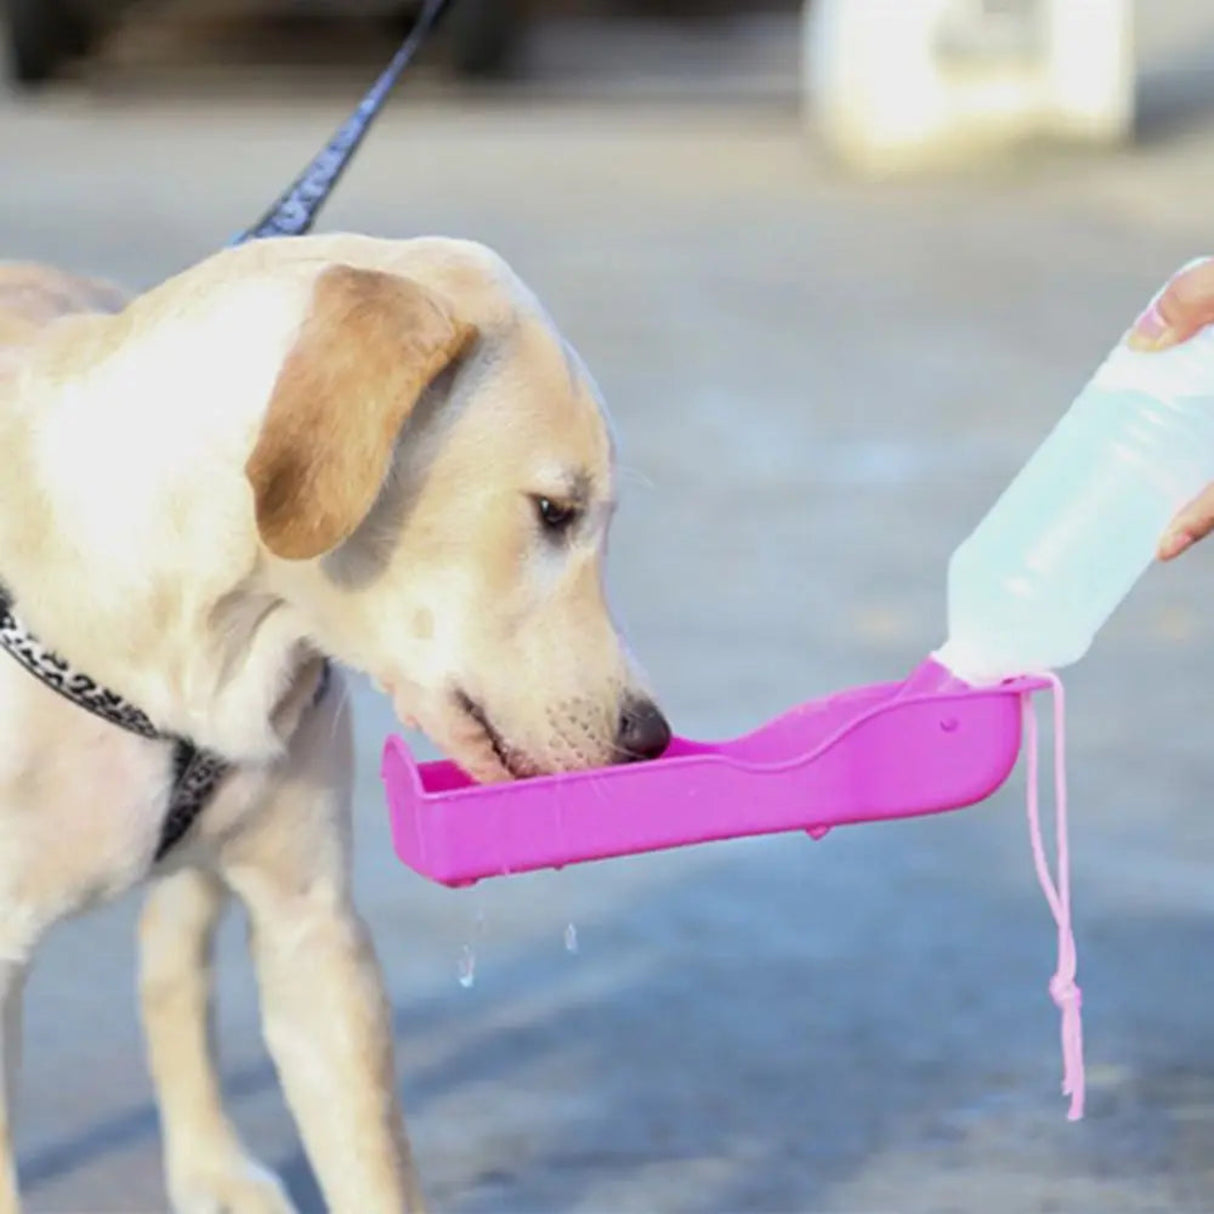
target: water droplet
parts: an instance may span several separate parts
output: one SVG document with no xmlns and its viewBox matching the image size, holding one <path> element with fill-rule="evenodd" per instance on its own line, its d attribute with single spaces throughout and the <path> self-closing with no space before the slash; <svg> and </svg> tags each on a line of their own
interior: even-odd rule
<svg viewBox="0 0 1214 1214">
<path fill-rule="evenodd" d="M 821 840 L 829 834 L 830 827 L 821 825 L 808 828 L 806 833 L 815 841 Z"/>
<path fill-rule="evenodd" d="M 475 984 L 476 950 L 484 938 L 486 921 L 484 895 L 483 891 L 479 890 L 473 895 L 474 899 L 473 907 L 474 913 L 468 941 L 462 947 L 457 967 L 458 981 L 463 988 L 469 989 Z"/>
<path fill-rule="evenodd" d="M 569 953 L 576 954 L 579 950 L 578 936 L 576 927 L 573 923 L 569 923 L 566 928 L 564 934 L 564 942 L 565 948 Z"/>
<path fill-rule="evenodd" d="M 472 944 L 465 944 L 462 948 L 458 966 L 458 981 L 464 989 L 471 989 L 475 982 L 475 952 Z"/>
<path fill-rule="evenodd" d="M 942 720 L 940 724 L 941 729 L 947 733 L 955 732 L 959 726 L 959 722 L 957 718 L 953 717 L 949 717 Z"/>
</svg>

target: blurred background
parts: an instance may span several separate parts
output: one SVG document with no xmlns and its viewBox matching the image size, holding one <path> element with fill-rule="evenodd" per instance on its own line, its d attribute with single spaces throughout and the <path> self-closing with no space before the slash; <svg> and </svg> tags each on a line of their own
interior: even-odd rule
<svg viewBox="0 0 1214 1214">
<path fill-rule="evenodd" d="M 624 505 L 612 545 L 613 598 L 677 728 L 692 736 L 739 732 L 793 703 L 852 684 L 903 676 L 943 637 L 946 561 L 1151 293 L 1176 266 L 1214 245 L 1214 7 L 1185 0 L 1047 0 L 764 3 L 464 0 L 401 87 L 323 217 L 321 228 L 473 236 L 497 247 L 541 295 L 600 380 L 622 439 Z M 933 820 L 707 847 L 444 891 L 394 861 L 376 769 L 389 710 L 361 685 L 357 881 L 391 985 L 411 1130 L 435 1208 L 447 1212 L 1065 1214 L 1214 1210 L 1214 721 L 1214 563 L 1203 551 L 1149 575 L 1070 678 L 1074 881 L 1090 1076 L 1088 1120 L 1066 1124 L 1055 1012 L 1046 992 L 1056 937 L 1030 868 L 1020 775 L 986 805 Z M 403 5 L 241 0 L 66 6 L 57 0 L 6 0 L 11 72 L 0 106 L 0 251 L 149 285 L 216 248 L 261 213 L 325 140 L 387 57 L 410 15 Z M 20 1156 L 30 1211 L 163 1210 L 156 1121 L 135 1018 L 131 900 L 56 935 L 30 981 Z M 285 1175 L 302 1210 L 321 1209 L 262 1045 L 240 921 L 223 935 L 220 1019 L 225 1085 L 247 1141 Z"/>
</svg>

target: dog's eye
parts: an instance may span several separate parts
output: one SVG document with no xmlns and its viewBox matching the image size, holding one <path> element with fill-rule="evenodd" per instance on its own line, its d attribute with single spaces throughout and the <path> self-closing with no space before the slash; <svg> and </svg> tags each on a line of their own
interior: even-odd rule
<svg viewBox="0 0 1214 1214">
<path fill-rule="evenodd" d="M 543 527 L 550 532 L 564 532 L 571 528 L 579 518 L 580 512 L 577 507 L 542 496 L 535 499 L 536 509 Z"/>
</svg>

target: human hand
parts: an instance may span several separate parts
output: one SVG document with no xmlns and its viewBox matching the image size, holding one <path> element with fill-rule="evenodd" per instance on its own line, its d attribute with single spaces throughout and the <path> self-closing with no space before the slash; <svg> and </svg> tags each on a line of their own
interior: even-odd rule
<svg viewBox="0 0 1214 1214">
<path fill-rule="evenodd" d="M 1146 352 L 1164 350 L 1185 341 L 1207 325 L 1214 323 L 1214 258 L 1204 258 L 1187 266 L 1170 281 L 1160 295 L 1136 321 L 1127 338 L 1127 344 L 1133 349 Z M 1159 543 L 1158 554 L 1161 560 L 1172 560 L 1214 530 L 1214 485 L 1211 485 L 1176 515 Z"/>
</svg>

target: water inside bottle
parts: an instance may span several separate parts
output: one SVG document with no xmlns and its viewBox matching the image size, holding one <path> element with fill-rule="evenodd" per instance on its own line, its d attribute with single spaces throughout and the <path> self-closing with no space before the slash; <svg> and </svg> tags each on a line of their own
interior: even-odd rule
<svg viewBox="0 0 1214 1214">
<path fill-rule="evenodd" d="M 1099 629 L 1153 561 L 1161 537 L 1175 512 L 1214 475 L 1214 401 L 1186 402 L 1183 411 L 1140 392 L 1117 392 L 1089 386 L 971 536 L 955 553 L 949 571 L 949 643 L 940 655 L 954 673 L 975 682 L 1063 668 L 1084 656 Z"/>
</svg>

